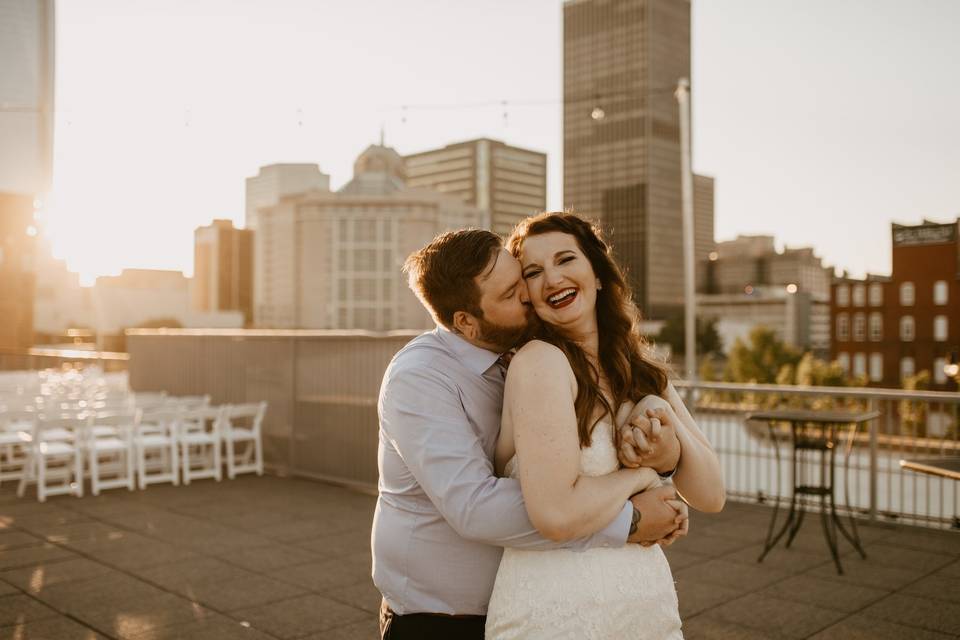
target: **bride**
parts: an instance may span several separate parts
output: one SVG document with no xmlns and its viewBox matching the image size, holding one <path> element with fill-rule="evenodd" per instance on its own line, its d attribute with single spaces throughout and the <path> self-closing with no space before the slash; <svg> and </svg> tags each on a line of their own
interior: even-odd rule
<svg viewBox="0 0 960 640">
<path fill-rule="evenodd" d="M 658 485 L 661 478 L 649 467 L 621 468 L 617 457 L 615 417 L 627 413 L 634 403 L 677 431 L 682 457 L 673 479 L 678 491 L 691 507 L 705 511 L 720 511 L 725 498 L 717 457 L 669 382 L 664 368 L 649 358 L 636 327 L 637 312 L 621 272 L 596 229 L 575 214 L 545 213 L 523 221 L 511 236 L 507 247 L 520 260 L 534 310 L 543 323 L 539 338 L 524 345 L 513 358 L 507 375 L 501 431 L 495 455 L 498 473 L 519 478 L 527 510 L 533 524 L 548 538 L 565 539 L 595 531 L 597 522 L 612 522 L 630 495 Z M 625 638 L 682 639 L 675 589 L 670 568 L 660 546 L 625 545 L 618 548 L 600 548 L 579 552 L 566 550 L 534 551 L 507 548 L 502 557 L 488 611 L 486 634 L 487 639 L 585 638 L 601 640 Z M 634 512 L 634 525 L 642 514 Z"/>
</svg>

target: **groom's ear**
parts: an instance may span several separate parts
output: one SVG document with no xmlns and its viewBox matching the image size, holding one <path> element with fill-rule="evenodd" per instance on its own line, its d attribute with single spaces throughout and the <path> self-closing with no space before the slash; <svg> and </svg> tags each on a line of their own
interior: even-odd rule
<svg viewBox="0 0 960 640">
<path fill-rule="evenodd" d="M 480 333 L 479 322 L 476 317 L 469 313 L 464 311 L 456 311 L 453 316 L 453 327 L 457 333 L 462 335 L 469 340 L 474 340 L 478 338 Z"/>
</svg>

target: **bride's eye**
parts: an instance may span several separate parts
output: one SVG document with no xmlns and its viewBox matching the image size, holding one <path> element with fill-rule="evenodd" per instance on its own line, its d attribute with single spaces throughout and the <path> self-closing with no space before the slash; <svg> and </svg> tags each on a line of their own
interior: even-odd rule
<svg viewBox="0 0 960 640">
<path fill-rule="evenodd" d="M 530 271 L 523 274 L 523 278 L 526 279 L 530 279 L 540 274 L 540 271 L 532 270 L 534 271 Z"/>
<path fill-rule="evenodd" d="M 575 259 L 575 256 L 567 256 L 561 259 L 560 258 L 559 264 L 564 264 Z"/>
</svg>

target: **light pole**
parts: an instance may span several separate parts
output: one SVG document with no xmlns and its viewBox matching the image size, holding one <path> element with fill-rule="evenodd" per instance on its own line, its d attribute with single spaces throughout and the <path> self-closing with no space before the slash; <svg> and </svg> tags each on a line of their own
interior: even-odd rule
<svg viewBox="0 0 960 640">
<path fill-rule="evenodd" d="M 695 265 L 693 183 L 691 160 L 690 109 L 690 84 L 688 78 L 680 78 L 675 93 L 679 106 L 681 157 L 682 224 L 683 238 L 684 288 L 685 337 L 685 359 L 686 379 L 691 382 L 696 380 L 697 375 L 696 362 L 696 328 Z"/>
</svg>

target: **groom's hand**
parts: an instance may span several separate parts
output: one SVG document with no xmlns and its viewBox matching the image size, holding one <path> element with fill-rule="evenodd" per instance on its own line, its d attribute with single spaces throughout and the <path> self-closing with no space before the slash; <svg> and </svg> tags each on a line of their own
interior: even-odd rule
<svg viewBox="0 0 960 640">
<path fill-rule="evenodd" d="M 686 524 L 687 520 L 686 505 L 680 501 L 673 486 L 668 485 L 648 490 L 630 497 L 639 518 L 636 528 L 628 538 L 628 542 L 648 545 L 656 543 L 671 544 L 676 538 L 686 534 Z"/>
<path fill-rule="evenodd" d="M 659 473 L 668 473 L 676 469 L 679 463 L 681 448 L 676 432 L 675 417 L 659 408 L 657 411 L 647 410 L 646 415 L 631 414 L 623 426 L 619 430 L 619 441 L 618 456 L 621 464 L 625 467 L 634 468 L 641 466 L 651 467 Z"/>
</svg>

